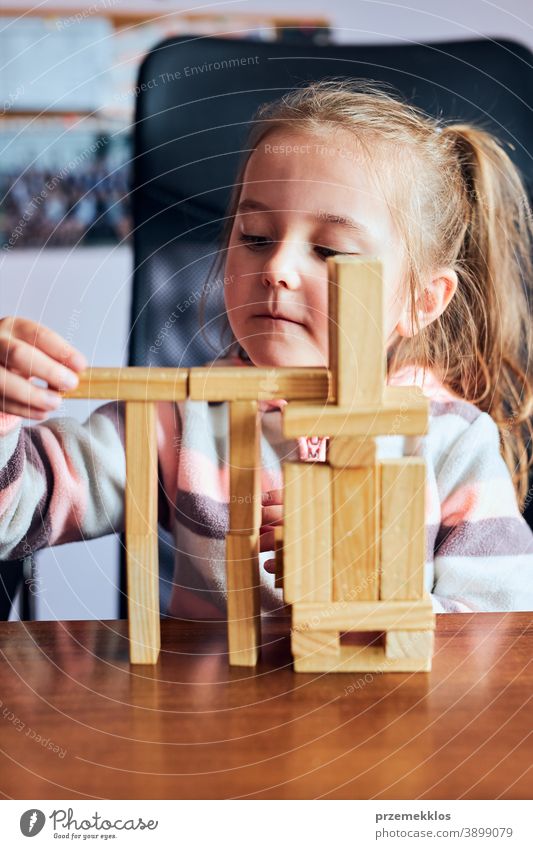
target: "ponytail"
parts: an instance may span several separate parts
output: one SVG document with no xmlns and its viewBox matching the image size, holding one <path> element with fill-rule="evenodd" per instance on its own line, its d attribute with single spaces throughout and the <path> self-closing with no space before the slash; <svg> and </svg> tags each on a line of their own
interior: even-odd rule
<svg viewBox="0 0 533 849">
<path fill-rule="evenodd" d="M 533 431 L 533 384 L 531 376 L 531 314 L 529 300 L 533 286 L 533 234 L 532 215 L 525 188 L 518 171 L 495 137 L 484 130 L 467 124 L 455 124 L 442 127 L 441 138 L 455 150 L 467 199 L 463 238 L 456 264 L 461 295 L 458 306 L 465 308 L 470 326 L 463 338 L 471 340 L 459 361 L 459 368 L 447 376 L 447 384 L 460 395 L 491 415 L 499 429 L 502 454 L 512 475 L 521 510 L 528 496 L 528 472 L 533 459 L 528 457 Z M 442 314 L 443 328 L 458 321 L 457 309 Z"/>
</svg>

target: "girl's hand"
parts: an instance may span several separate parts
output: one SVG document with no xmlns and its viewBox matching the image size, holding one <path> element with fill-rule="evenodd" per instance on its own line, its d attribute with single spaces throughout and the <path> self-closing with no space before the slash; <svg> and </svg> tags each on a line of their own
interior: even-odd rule
<svg viewBox="0 0 533 849">
<path fill-rule="evenodd" d="M 0 318 L 0 412 L 18 415 L 26 418 L 43 419 L 61 404 L 61 396 L 59 392 L 74 388 L 78 382 L 77 373 L 82 371 L 88 366 L 85 357 L 57 333 L 31 320 L 17 317 Z M 48 388 L 35 385 L 35 378 L 47 381 Z"/>
<path fill-rule="evenodd" d="M 274 528 L 276 526 L 282 525 L 282 515 L 283 493 L 282 489 L 278 489 L 265 492 L 262 495 L 262 523 L 260 531 L 260 551 L 270 551 L 275 549 Z M 263 564 L 267 572 L 275 573 L 275 559 L 269 559 Z"/>
</svg>

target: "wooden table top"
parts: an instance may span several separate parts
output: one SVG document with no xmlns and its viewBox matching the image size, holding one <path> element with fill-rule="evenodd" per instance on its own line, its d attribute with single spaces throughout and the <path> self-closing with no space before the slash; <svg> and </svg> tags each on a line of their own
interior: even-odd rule
<svg viewBox="0 0 533 849">
<path fill-rule="evenodd" d="M 0 623 L 0 790 L 4 798 L 26 799 L 275 798 L 450 799 L 532 798 L 533 790 L 532 756 L 533 613 L 438 615 L 435 654 L 432 673 L 369 673 L 297 674 L 291 668 L 287 621 L 264 623 L 262 659 L 254 670 L 227 666 L 225 625 L 162 621 L 162 654 L 157 667 L 128 666 L 127 622 L 68 622 Z"/>
</svg>

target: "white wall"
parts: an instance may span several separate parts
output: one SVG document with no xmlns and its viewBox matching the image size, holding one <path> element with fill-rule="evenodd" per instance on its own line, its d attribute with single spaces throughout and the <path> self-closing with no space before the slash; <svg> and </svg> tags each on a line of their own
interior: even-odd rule
<svg viewBox="0 0 533 849">
<path fill-rule="evenodd" d="M 127 361 L 132 256 L 129 247 L 116 248 L 21 250 L 0 254 L 0 315 L 21 315 L 50 326 L 83 352 L 92 366 L 121 365 Z M 45 550 L 39 553 L 37 577 L 33 589 L 38 619 L 111 619 L 117 617 L 118 540 L 112 536 L 93 541 L 70 544 Z M 71 415 L 83 421 L 98 402 L 65 400 L 58 411 L 57 415 Z"/>
<path fill-rule="evenodd" d="M 103 12 L 124 9 L 142 9 L 157 15 L 168 14 L 171 10 L 213 13 L 221 15 L 221 27 L 227 26 L 222 19 L 224 13 L 235 15 L 256 13 L 289 16 L 293 14 L 302 16 L 323 15 L 331 20 L 336 30 L 336 40 L 356 43 L 390 41 L 421 41 L 454 38 L 472 38 L 485 36 L 514 38 L 528 45 L 533 51 L 533 0 L 501 0 L 497 3 L 492 0 L 412 0 L 405 2 L 401 0 L 267 0 L 232 0 L 226 3 L 185 3 L 170 0 L 95 0 L 85 3 L 74 0 L 55 0 L 50 5 L 57 9 L 101 8 Z M 27 8 L 29 0 L 9 0 L 9 7 Z"/>
</svg>

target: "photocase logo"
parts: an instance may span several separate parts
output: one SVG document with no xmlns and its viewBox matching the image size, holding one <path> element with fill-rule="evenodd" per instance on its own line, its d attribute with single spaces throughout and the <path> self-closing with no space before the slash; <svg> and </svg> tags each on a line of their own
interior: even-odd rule
<svg viewBox="0 0 533 849">
<path fill-rule="evenodd" d="M 28 837 L 32 837 L 38 834 L 44 826 L 46 818 L 44 813 L 37 809 L 30 809 L 23 813 L 20 819 L 20 828 L 23 835 Z"/>
</svg>

